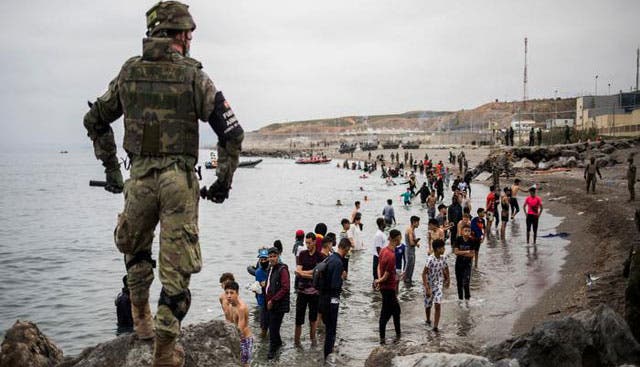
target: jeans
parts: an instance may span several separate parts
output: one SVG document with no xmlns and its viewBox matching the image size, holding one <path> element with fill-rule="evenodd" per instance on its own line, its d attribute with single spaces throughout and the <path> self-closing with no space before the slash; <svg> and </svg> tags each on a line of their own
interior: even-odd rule
<svg viewBox="0 0 640 367">
<path fill-rule="evenodd" d="M 269 345 L 269 349 L 274 351 L 282 345 L 282 340 L 280 334 L 280 330 L 284 316 L 284 312 L 275 312 L 272 311 L 268 312 L 269 326 L 269 339 L 270 343 Z"/>
<path fill-rule="evenodd" d="M 324 354 L 325 360 L 327 356 L 333 352 L 336 337 L 338 313 L 339 309 L 339 303 L 331 303 L 331 297 L 323 295 L 320 298 L 320 306 L 322 313 L 322 319 L 325 325 L 325 329 Z"/>
<path fill-rule="evenodd" d="M 466 299 L 470 299 L 470 288 L 471 266 L 471 261 L 461 261 L 457 260 L 455 264 L 455 271 L 458 296 L 459 300 Z"/>
<path fill-rule="evenodd" d="M 396 336 L 400 336 L 401 331 L 400 322 L 400 317 L 401 311 L 400 307 L 395 290 L 381 290 L 382 300 L 382 308 L 379 321 L 379 330 L 380 340 L 383 341 L 385 340 L 386 326 L 390 318 L 393 317 L 393 321 L 395 329 Z"/>
<path fill-rule="evenodd" d="M 373 267 L 372 265 L 373 278 L 374 280 L 378 279 L 378 275 L 377 270 L 379 261 L 379 257 L 377 256 L 373 256 Z"/>
<path fill-rule="evenodd" d="M 409 246 L 408 244 L 405 254 L 406 265 L 405 270 L 405 282 L 411 282 L 415 266 L 415 261 L 416 257 L 415 254 L 416 250 L 416 246 Z"/>
</svg>

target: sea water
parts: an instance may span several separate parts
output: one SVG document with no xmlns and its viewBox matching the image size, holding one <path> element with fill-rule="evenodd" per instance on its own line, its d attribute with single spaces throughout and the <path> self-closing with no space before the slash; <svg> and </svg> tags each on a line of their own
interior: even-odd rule
<svg viewBox="0 0 640 367">
<path fill-rule="evenodd" d="M 362 172 L 336 168 L 336 161 L 323 165 L 296 165 L 293 160 L 267 158 L 254 169 L 237 169 L 229 199 L 221 205 L 201 200 L 199 211 L 200 238 L 204 264 L 201 273 L 193 275 L 191 285 L 193 301 L 184 325 L 223 318 L 218 299 L 221 291 L 218 281 L 221 272 L 233 272 L 241 286 L 241 297 L 254 309 L 255 297 L 244 287 L 254 280 L 244 269 L 255 263 L 258 247 L 270 247 L 277 238 L 284 243 L 283 261 L 289 265 L 292 278 L 295 261 L 291 251 L 296 230 L 312 231 L 316 223 L 324 221 L 332 232 L 339 233 L 341 218 L 349 218 L 355 200 L 362 201 L 363 237 L 369 249 L 351 255 L 349 278 L 344 285 L 339 313 L 336 349 L 340 365 L 361 366 L 371 350 L 378 345 L 378 320 L 382 298 L 372 287 L 372 256 L 369 248 L 375 233 L 375 219 L 380 215 L 387 199 L 393 199 L 399 230 L 404 231 L 412 214 L 422 219 L 416 233 L 423 245 L 417 252 L 413 287 L 406 287 L 401 282 L 399 291 L 403 337 L 405 342 L 452 346 L 464 343 L 479 346 L 501 340 L 511 335 L 512 326 L 521 313 L 558 279 L 567 241 L 559 238 L 539 238 L 537 246 L 526 245 L 523 213 L 508 223 L 505 242 L 491 237 L 481 247 L 479 269 L 472 274 L 470 302 L 458 303 L 454 272 L 454 257 L 446 247 L 452 281 L 442 304 L 441 332 L 437 334 L 424 324 L 423 290 L 419 278 L 426 260 L 427 212 L 419 203 L 404 208 L 399 196 L 405 189 L 402 179 L 396 179 L 398 186 L 387 186 L 378 171 L 365 179 L 360 177 Z M 113 244 L 113 231 L 117 214 L 123 208 L 123 196 L 87 186 L 90 179 L 104 179 L 102 168 L 89 148 L 68 153 L 1 153 L 0 159 L 0 329 L 7 330 L 17 319 L 34 321 L 68 355 L 78 354 L 82 349 L 113 338 L 116 333 L 115 298 L 121 287 L 121 279 L 125 272 L 123 257 Z M 293 347 L 294 306 L 281 327 L 285 345 L 276 365 L 322 365 L 322 335 L 319 347 L 311 348 L 308 338 L 308 321 L 303 327 L 303 349 Z M 540 219 L 540 235 L 554 232 L 561 219 L 544 212 Z M 256 337 L 254 358 L 256 365 L 265 364 L 268 341 Z M 472 188 L 473 209 L 483 206 L 487 191 L 486 185 L 474 184 Z M 151 290 L 151 305 L 154 312 L 161 286 L 157 276 Z M 201 186 L 215 181 L 215 172 L 203 168 Z M 251 313 L 253 334 L 260 334 L 256 310 Z M 200 154 L 202 166 L 210 152 L 202 150 Z M 450 190 L 445 190 L 445 203 L 450 203 Z M 157 258 L 157 232 L 152 253 Z M 390 321 L 388 335 L 394 335 Z M 335 206 L 340 199 L 344 206 Z"/>
</svg>

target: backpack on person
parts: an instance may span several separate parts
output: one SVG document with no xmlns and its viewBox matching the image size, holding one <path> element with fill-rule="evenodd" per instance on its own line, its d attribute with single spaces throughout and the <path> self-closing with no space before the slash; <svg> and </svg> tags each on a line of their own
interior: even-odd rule
<svg viewBox="0 0 640 367">
<path fill-rule="evenodd" d="M 325 275 L 327 270 L 329 255 L 324 260 L 316 265 L 313 270 L 312 277 L 312 283 L 314 288 L 319 291 L 324 288 L 325 284 Z"/>
</svg>

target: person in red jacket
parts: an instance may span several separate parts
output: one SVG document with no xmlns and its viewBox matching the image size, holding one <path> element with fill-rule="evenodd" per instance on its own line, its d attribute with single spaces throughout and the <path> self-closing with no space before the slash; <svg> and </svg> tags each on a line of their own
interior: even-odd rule
<svg viewBox="0 0 640 367">
<path fill-rule="evenodd" d="M 287 265 L 279 262 L 279 250 L 273 247 L 268 250 L 268 257 L 270 265 L 267 282 L 266 290 L 266 297 L 269 326 L 269 344 L 268 359 L 273 359 L 277 351 L 283 344 L 280 334 L 280 329 L 284 315 L 290 311 L 290 278 Z"/>
</svg>

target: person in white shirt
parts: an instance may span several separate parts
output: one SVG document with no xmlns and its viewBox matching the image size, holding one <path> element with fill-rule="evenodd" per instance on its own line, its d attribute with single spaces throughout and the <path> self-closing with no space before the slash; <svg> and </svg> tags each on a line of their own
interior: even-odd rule
<svg viewBox="0 0 640 367">
<path fill-rule="evenodd" d="M 350 226 L 348 233 L 349 238 L 352 242 L 353 246 L 353 250 L 358 251 L 366 249 L 364 242 L 362 238 L 362 232 L 360 228 L 361 226 L 361 213 L 356 213 L 354 220 L 353 225 Z"/>
<path fill-rule="evenodd" d="M 386 224 L 384 218 L 380 217 L 376 219 L 376 224 L 378 229 L 374 237 L 371 248 L 371 253 L 373 256 L 373 265 L 372 269 L 374 282 L 378 277 L 378 273 L 377 271 L 379 258 L 378 258 L 380 250 L 385 247 L 386 243 L 386 237 L 384 231 Z"/>
</svg>

